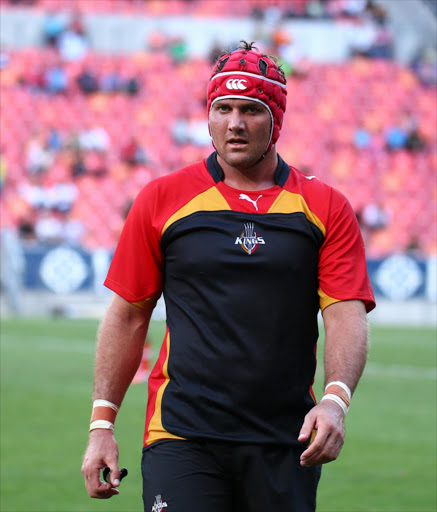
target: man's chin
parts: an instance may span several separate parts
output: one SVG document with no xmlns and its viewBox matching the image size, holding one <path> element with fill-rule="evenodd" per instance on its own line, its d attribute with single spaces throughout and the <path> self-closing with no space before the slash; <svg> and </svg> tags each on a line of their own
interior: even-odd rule
<svg viewBox="0 0 437 512">
<path fill-rule="evenodd" d="M 259 159 L 259 156 L 250 155 L 234 152 L 236 153 L 229 154 L 229 153 L 225 155 L 225 158 L 222 157 L 225 162 L 229 165 L 235 168 L 240 169 L 246 169 L 251 167 L 256 164 Z"/>
</svg>

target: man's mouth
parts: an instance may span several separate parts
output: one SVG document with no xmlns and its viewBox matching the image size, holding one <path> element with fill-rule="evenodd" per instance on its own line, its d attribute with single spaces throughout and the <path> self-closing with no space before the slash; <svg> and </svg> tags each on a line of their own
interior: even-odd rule
<svg viewBox="0 0 437 512">
<path fill-rule="evenodd" d="M 246 140 L 238 138 L 232 138 L 227 141 L 227 144 L 231 145 L 233 147 L 243 147 L 249 143 Z"/>
</svg>

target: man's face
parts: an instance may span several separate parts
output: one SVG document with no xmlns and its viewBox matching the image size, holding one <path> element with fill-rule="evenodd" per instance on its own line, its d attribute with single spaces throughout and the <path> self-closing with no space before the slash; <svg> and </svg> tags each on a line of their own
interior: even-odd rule
<svg viewBox="0 0 437 512">
<path fill-rule="evenodd" d="M 215 102 L 210 112 L 210 127 L 214 144 L 220 157 L 229 165 L 236 168 L 247 168 L 255 164 L 265 152 L 269 144 L 271 129 L 271 117 L 266 107 L 255 101 L 243 99 L 223 99 Z"/>
</svg>

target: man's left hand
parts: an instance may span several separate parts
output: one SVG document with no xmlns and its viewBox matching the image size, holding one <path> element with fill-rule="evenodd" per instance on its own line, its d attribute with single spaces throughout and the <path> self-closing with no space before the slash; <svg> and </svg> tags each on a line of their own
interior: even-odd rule
<svg viewBox="0 0 437 512">
<path fill-rule="evenodd" d="M 301 455 L 301 465 L 307 467 L 313 466 L 330 462 L 337 458 L 341 450 L 344 443 L 345 434 L 344 419 L 345 415 L 339 405 L 330 400 L 324 400 L 310 410 L 306 416 L 298 438 L 299 441 L 307 441 L 310 437 L 313 431 L 316 430 L 316 434 L 313 441 Z"/>
</svg>

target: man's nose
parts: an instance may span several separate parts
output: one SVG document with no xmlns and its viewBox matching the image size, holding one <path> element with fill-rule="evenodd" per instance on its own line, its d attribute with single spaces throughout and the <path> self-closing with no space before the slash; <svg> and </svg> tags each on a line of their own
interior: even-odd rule
<svg viewBox="0 0 437 512">
<path fill-rule="evenodd" d="M 231 113 L 229 119 L 229 125 L 228 125 L 230 130 L 240 130 L 244 128 L 244 117 L 241 112 L 237 109 L 233 109 Z"/>
</svg>

